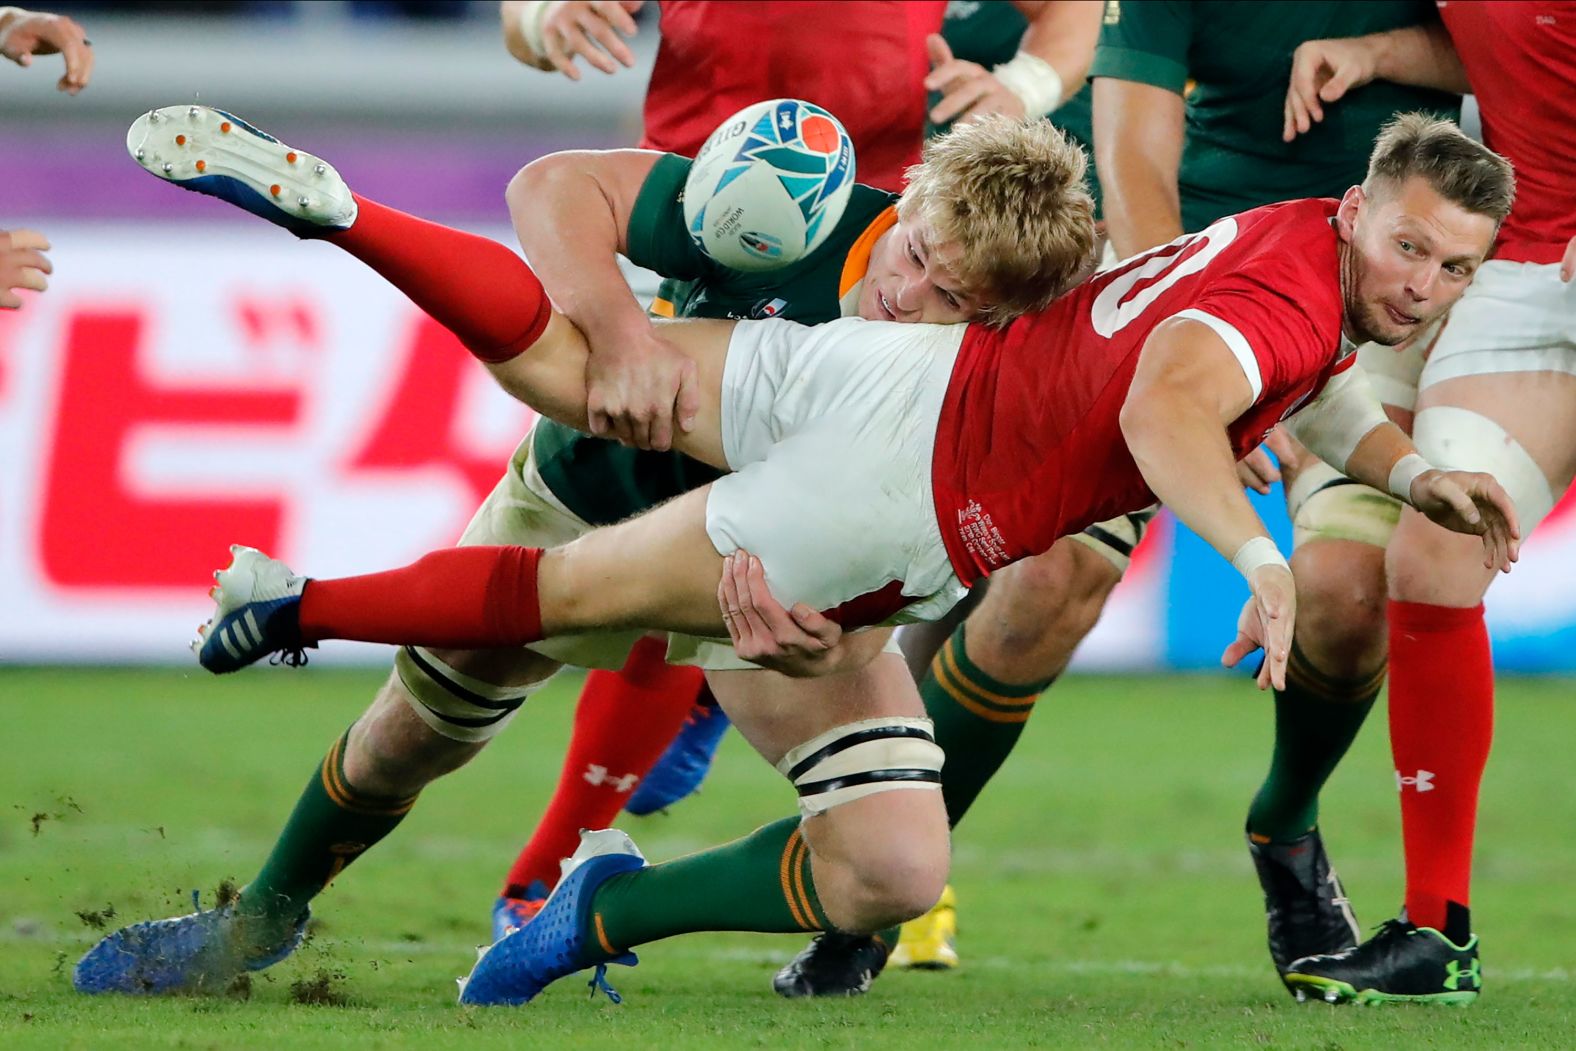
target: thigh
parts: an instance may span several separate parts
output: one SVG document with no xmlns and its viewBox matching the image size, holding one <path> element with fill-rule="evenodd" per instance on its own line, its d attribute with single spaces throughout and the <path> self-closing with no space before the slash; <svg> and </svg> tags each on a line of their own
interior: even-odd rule
<svg viewBox="0 0 1576 1051">
<path fill-rule="evenodd" d="M 811 679 L 797 679 L 763 671 L 708 670 L 707 681 L 732 721 L 754 748 L 774 766 L 792 749 L 828 731 L 853 722 L 881 717 L 926 718 L 923 702 L 900 654 L 885 651 L 857 670 Z"/>
</svg>

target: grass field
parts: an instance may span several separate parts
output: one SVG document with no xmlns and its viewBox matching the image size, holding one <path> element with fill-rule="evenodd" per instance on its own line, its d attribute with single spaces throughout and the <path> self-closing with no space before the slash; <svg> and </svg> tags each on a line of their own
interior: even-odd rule
<svg viewBox="0 0 1576 1051">
<path fill-rule="evenodd" d="M 454 978 L 468 970 L 502 872 L 546 799 L 567 731 L 573 681 L 552 688 L 473 766 L 429 789 L 409 821 L 319 899 L 317 934 L 300 954 L 254 981 L 250 1000 L 81 998 L 69 988 L 69 969 L 112 907 L 111 925 L 188 910 L 190 890 L 250 877 L 324 749 L 364 704 L 379 677 L 365 672 L 256 670 L 223 682 L 170 670 L 0 670 L 5 749 L 0 787 L 0 1048 L 377 1048 L 692 1047 L 846 1048 L 1057 1047 L 1569 1047 L 1576 1042 L 1576 792 L 1570 783 L 1576 704 L 1569 681 L 1509 681 L 1502 687 L 1496 756 L 1485 791 L 1474 908 L 1484 948 L 1486 995 L 1471 1009 L 1298 1006 L 1279 988 L 1264 953 L 1261 902 L 1240 837 L 1241 818 L 1267 758 L 1269 704 L 1244 684 L 1212 678 L 1074 678 L 1048 695 L 1013 759 L 959 831 L 954 857 L 965 965 L 959 972 L 889 974 L 859 1001 L 785 1003 L 769 991 L 770 974 L 802 941 L 788 936 L 691 936 L 644 948 L 641 967 L 612 975 L 626 1004 L 588 1001 L 583 983 L 566 980 L 526 1009 L 469 1011 L 454 1006 Z M 1325 835 L 1365 925 L 1393 914 L 1401 893 L 1397 811 L 1379 711 L 1325 796 Z M 655 860 L 738 835 L 792 809 L 789 790 L 733 736 L 706 791 L 673 813 L 624 823 Z"/>
</svg>

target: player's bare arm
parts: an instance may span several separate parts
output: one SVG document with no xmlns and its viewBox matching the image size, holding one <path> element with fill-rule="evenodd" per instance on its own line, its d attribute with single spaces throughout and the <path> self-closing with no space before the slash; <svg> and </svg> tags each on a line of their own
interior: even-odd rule
<svg viewBox="0 0 1576 1051">
<path fill-rule="evenodd" d="M 39 232 L 25 229 L 11 231 L 0 230 L 0 309 L 19 309 L 24 301 L 17 291 L 23 289 L 42 292 L 48 288 L 47 276 L 52 272 L 52 266 L 45 253 L 51 248 L 48 240 Z"/>
<path fill-rule="evenodd" d="M 608 75 L 635 64 L 634 56 L 624 38 L 634 37 L 637 28 L 632 15 L 642 7 L 645 0 L 503 0 L 500 6 L 501 29 L 507 51 L 521 63 L 546 71 L 559 71 L 572 80 L 579 80 L 582 74 L 574 61 L 582 57 L 590 66 Z"/>
<path fill-rule="evenodd" d="M 1150 85 L 1107 77 L 1096 78 L 1093 91 L 1093 120 L 1097 166 L 1104 198 L 1103 208 L 1108 237 L 1118 258 L 1125 258 L 1174 239 L 1183 233 L 1178 176 L 1184 139 L 1184 99 L 1175 92 Z"/>
<path fill-rule="evenodd" d="M 1464 94 L 1471 92 L 1465 71 L 1443 25 L 1437 22 L 1358 37 L 1306 41 L 1296 49 L 1284 107 L 1283 140 L 1289 142 L 1324 119 L 1324 105 L 1335 103 L 1350 91 L 1377 79 Z"/>
<path fill-rule="evenodd" d="M 1020 118 L 1048 114 L 1081 89 L 1091 62 L 1104 5 L 1096 0 L 1014 0 L 1014 4 L 1029 22 L 1015 57 L 991 69 L 956 57 L 940 34 L 932 34 L 926 42 L 932 70 L 925 80 L 925 89 L 942 93 L 929 115 L 935 125 L 997 113 Z"/>
<path fill-rule="evenodd" d="M 66 69 L 56 85 L 60 91 L 74 95 L 86 87 L 91 77 L 94 61 L 93 51 L 82 27 L 69 17 L 43 12 L 36 12 L 14 7 L 0 7 L 0 55 L 25 68 L 31 66 L 34 55 L 62 54 Z"/>
<path fill-rule="evenodd" d="M 642 448 L 666 450 L 672 447 L 674 429 L 690 430 L 697 410 L 694 363 L 659 336 L 619 270 L 615 255 L 626 252 L 628 226 L 643 183 L 662 154 L 643 150 L 571 151 L 546 156 L 524 167 L 510 183 L 506 196 L 520 244 L 557 308 L 585 334 L 590 350 L 587 374 L 588 431 Z"/>
<path fill-rule="evenodd" d="M 1225 427 L 1253 405 L 1253 389 L 1240 364 L 1219 336 L 1202 322 L 1175 318 L 1158 325 L 1145 344 L 1121 414 L 1122 434 L 1148 486 L 1179 518 L 1242 572 L 1252 591 L 1258 618 L 1255 644 L 1263 646 L 1267 657 L 1259 675 L 1259 686 L 1283 689 L 1295 617 L 1295 591 L 1290 570 L 1268 537 L 1268 531 L 1249 502 L 1240 483 Z"/>
</svg>

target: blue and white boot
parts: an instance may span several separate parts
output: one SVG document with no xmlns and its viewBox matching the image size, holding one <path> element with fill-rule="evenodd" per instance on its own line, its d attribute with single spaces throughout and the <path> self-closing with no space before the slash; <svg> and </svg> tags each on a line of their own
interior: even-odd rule
<svg viewBox="0 0 1576 1051">
<path fill-rule="evenodd" d="M 295 667 L 306 662 L 303 648 L 313 644 L 302 642 L 299 629 L 299 607 L 307 578 L 294 574 L 286 564 L 250 547 L 231 545 L 232 564 L 214 574 L 216 584 L 209 592 L 217 607 L 212 617 L 200 627 L 191 645 L 203 667 L 216 675 L 233 672 L 277 652 L 285 663 Z"/>
<path fill-rule="evenodd" d="M 563 862 L 563 876 L 537 915 L 524 926 L 513 931 L 490 947 L 478 949 L 478 960 L 468 977 L 458 979 L 460 1004 L 513 1006 L 527 1003 L 551 982 L 594 965 L 587 963 L 587 943 L 592 937 L 591 902 L 597 889 L 614 875 L 645 868 L 645 859 L 630 838 L 619 830 L 582 831 L 581 842 L 574 855 Z M 604 978 L 609 962 L 633 967 L 638 961 L 634 953 L 627 952 L 596 965 L 590 988 L 605 992 L 615 1004 L 622 1000 Z"/>
<path fill-rule="evenodd" d="M 244 922 L 228 905 L 173 918 L 139 923 L 122 928 L 100 940 L 80 960 L 73 970 L 73 983 L 77 991 L 90 994 L 113 993 L 152 995 L 170 992 L 224 992 L 232 980 L 245 971 L 260 971 L 285 959 L 304 942 L 309 912 L 303 912 L 292 929 L 275 946 L 246 948 L 238 930 Z"/>
<path fill-rule="evenodd" d="M 288 146 L 230 113 L 200 105 L 183 105 L 152 110 L 135 119 L 127 133 L 127 151 L 150 174 L 188 190 L 224 200 L 305 238 L 350 228 L 359 209 L 346 182 L 332 166 L 320 158 Z"/>
<path fill-rule="evenodd" d="M 631 815 L 644 816 L 666 809 L 698 791 L 711 768 L 721 741 L 731 724 L 721 707 L 707 692 L 694 704 L 684 723 L 662 755 L 632 793 L 623 809 Z"/>
</svg>

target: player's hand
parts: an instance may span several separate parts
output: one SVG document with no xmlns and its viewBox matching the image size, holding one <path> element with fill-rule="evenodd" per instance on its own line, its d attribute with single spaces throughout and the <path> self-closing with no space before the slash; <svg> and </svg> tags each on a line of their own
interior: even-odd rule
<svg viewBox="0 0 1576 1051">
<path fill-rule="evenodd" d="M 698 369 L 694 361 L 665 339 L 642 317 L 638 327 L 628 328 L 621 334 L 592 339 L 593 351 L 587 363 L 588 420 L 591 434 L 612 438 L 636 448 L 663 451 L 671 449 L 675 431 L 691 432 L 700 406 Z"/>
<path fill-rule="evenodd" d="M 1562 280 L 1568 283 L 1576 277 L 1576 237 L 1573 237 L 1568 244 L 1563 256 L 1559 272 Z"/>
<path fill-rule="evenodd" d="M 719 606 L 738 656 L 766 668 L 796 677 L 818 676 L 837 669 L 837 649 L 843 633 L 841 627 L 802 603 L 786 610 L 770 593 L 760 560 L 741 549 L 725 557 L 718 593 Z"/>
<path fill-rule="evenodd" d="M 1261 648 L 1266 655 L 1257 675 L 1257 684 L 1260 689 L 1284 690 L 1286 671 L 1295 624 L 1296 597 L 1294 580 L 1290 569 L 1280 565 L 1264 565 L 1254 570 L 1249 579 L 1251 595 L 1240 614 L 1236 639 L 1225 650 L 1221 659 L 1225 667 L 1235 667 L 1245 658 Z"/>
<path fill-rule="evenodd" d="M 1372 49 L 1358 38 L 1305 41 L 1294 51 L 1291 75 L 1283 109 L 1283 141 L 1288 142 L 1311 129 L 1313 123 L 1323 121 L 1325 104 L 1336 102 L 1350 90 L 1370 82 L 1376 74 L 1377 61 Z"/>
<path fill-rule="evenodd" d="M 930 34 L 926 41 L 932 71 L 924 80 L 925 90 L 941 92 L 942 97 L 928 115 L 933 124 L 942 125 L 955 121 L 965 121 L 990 114 L 1000 113 L 1019 118 L 1026 116 L 1022 100 L 998 80 L 991 71 L 978 64 L 955 58 L 949 46 L 940 34 Z"/>
<path fill-rule="evenodd" d="M 57 84 L 59 90 L 75 96 L 89 83 L 94 63 L 93 51 L 81 26 L 69 17 L 41 12 L 20 11 L 8 28 L 0 32 L 0 55 L 25 68 L 31 66 L 34 55 L 63 54 L 65 62 L 65 71 Z"/>
<path fill-rule="evenodd" d="M 636 57 L 624 39 L 633 37 L 638 30 L 632 15 L 643 6 L 644 0 L 559 0 L 551 6 L 543 24 L 544 57 L 570 80 L 580 80 L 582 73 L 575 63 L 577 57 L 583 58 L 592 67 L 606 74 L 614 74 L 619 66 L 634 67 Z"/>
<path fill-rule="evenodd" d="M 1237 475 L 1245 488 L 1266 495 L 1270 494 L 1272 485 L 1281 480 L 1281 474 L 1275 462 L 1266 451 L 1266 446 L 1261 445 L 1237 463 Z"/>
<path fill-rule="evenodd" d="M 0 231 L 0 309 L 19 309 L 23 304 L 23 299 L 15 290 L 23 288 L 43 293 L 48 287 L 47 275 L 52 274 L 52 265 L 44 253 L 50 249 L 49 240 L 36 231 L 19 229 L 12 231 Z"/>
<path fill-rule="evenodd" d="M 1507 573 L 1519 556 L 1520 533 L 1516 511 L 1508 495 L 1491 475 L 1473 472 L 1429 470 L 1414 479 L 1411 489 L 1411 503 L 1432 521 L 1455 532 L 1477 535 L 1484 541 L 1484 567 Z"/>
</svg>

